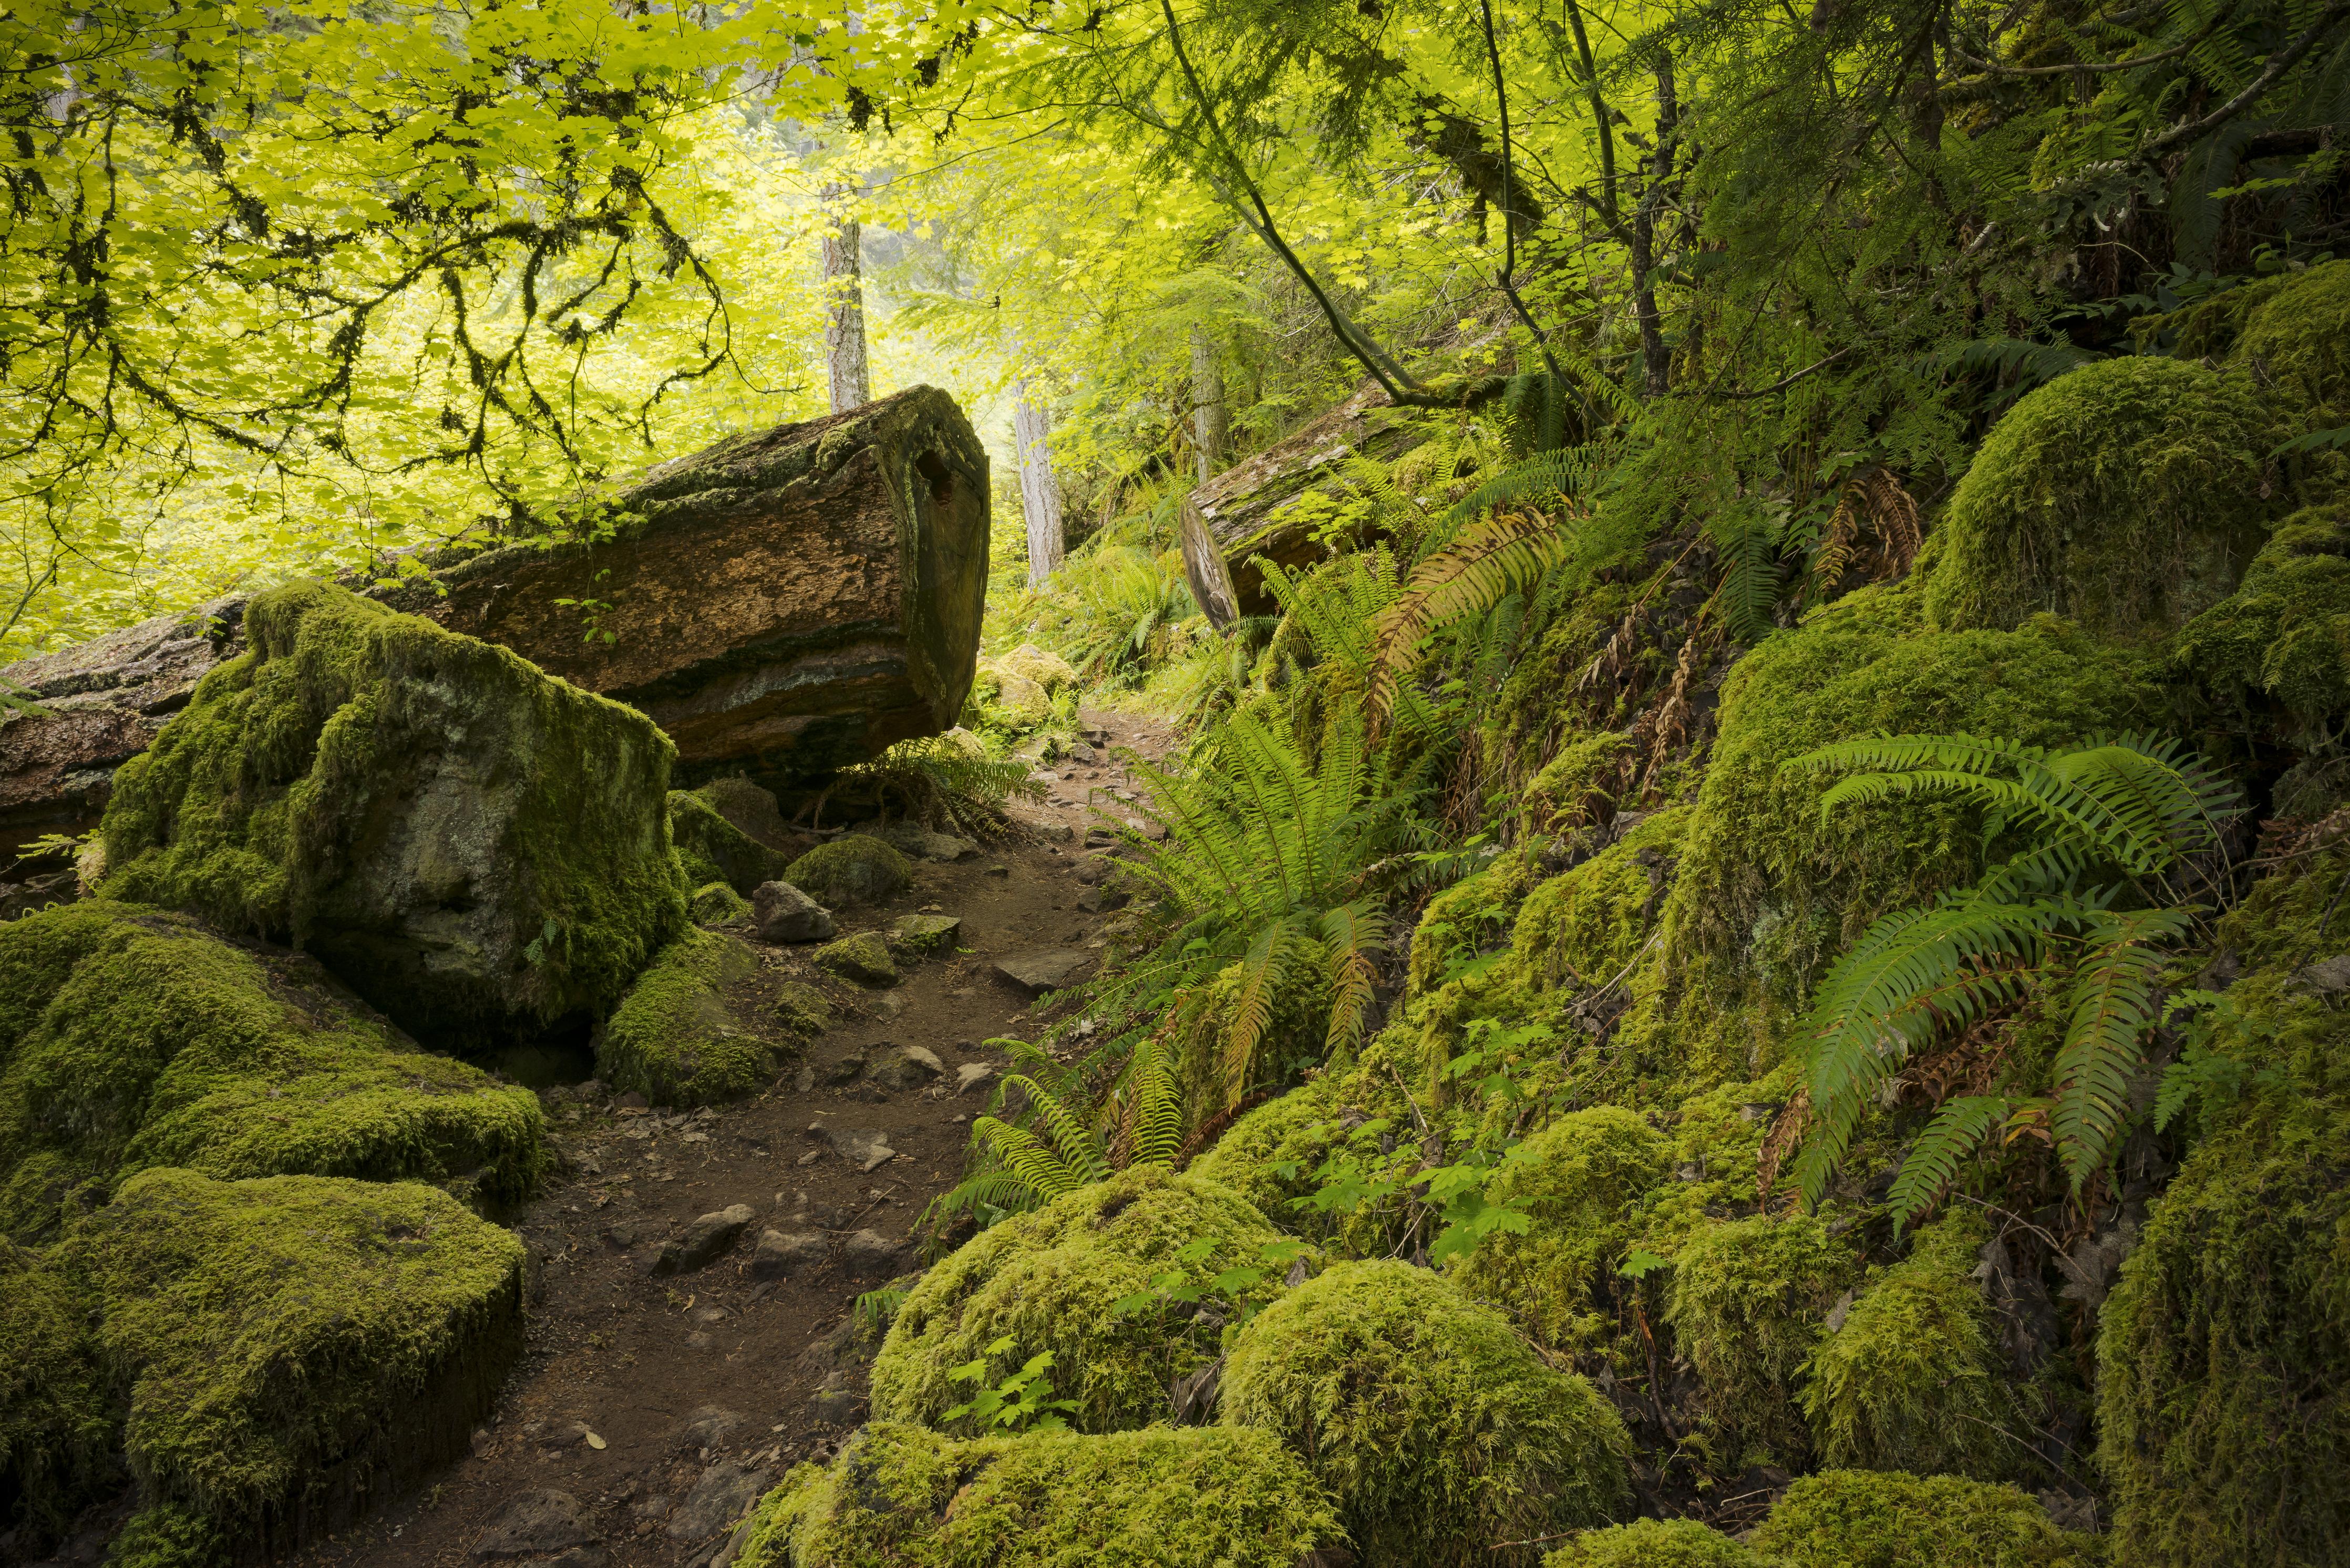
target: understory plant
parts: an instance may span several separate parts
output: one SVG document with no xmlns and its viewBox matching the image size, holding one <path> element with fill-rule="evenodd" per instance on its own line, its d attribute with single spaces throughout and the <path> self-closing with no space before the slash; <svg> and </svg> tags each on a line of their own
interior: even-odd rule
<svg viewBox="0 0 2350 1568">
<path fill-rule="evenodd" d="M 1981 1148 L 2035 1140 L 2052 1147 L 2075 1196 L 2111 1157 L 2133 1115 L 2131 1085 L 2144 1066 L 2143 1041 L 2160 1017 L 2165 948 L 2192 931 L 2203 909 L 2186 901 L 2195 891 L 2219 892 L 2212 872 L 2227 824 L 2241 811 L 2237 789 L 2178 742 L 2136 734 L 2052 750 L 1963 735 L 1883 736 L 1832 745 L 1792 760 L 1793 768 L 1846 773 L 1822 800 L 1824 816 L 1849 805 L 1921 796 L 1955 796 L 1984 809 L 1986 843 L 2018 837 L 2023 845 L 1972 885 L 1879 918 L 1827 975 L 1808 1018 L 1805 1078 L 1812 1131 L 1794 1169 L 1806 1202 L 1816 1204 L 1857 1132 L 1865 1111 L 1916 1056 L 1937 1045 L 1972 1045 L 1994 1072 L 2027 1006 L 2062 1017 L 2062 1036 L 2044 1082 L 1947 1098 L 1908 1155 L 1887 1199 L 1898 1225 L 1929 1211 L 1957 1180 L 1962 1161 Z"/>
</svg>

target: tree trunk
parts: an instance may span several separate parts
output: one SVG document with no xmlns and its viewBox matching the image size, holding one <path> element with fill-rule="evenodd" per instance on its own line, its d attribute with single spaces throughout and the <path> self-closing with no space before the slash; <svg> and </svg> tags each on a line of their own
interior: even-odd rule
<svg viewBox="0 0 2350 1568">
<path fill-rule="evenodd" d="M 823 192 L 825 206 L 832 216 L 823 240 L 824 288 L 827 312 L 825 340 L 831 412 L 840 414 L 872 400 L 861 293 L 861 225 L 857 219 L 841 212 L 847 188 L 830 184 Z"/>
<path fill-rule="evenodd" d="M 1048 413 L 1024 377 L 1018 382 L 1014 425 L 1029 558 L 1028 586 L 1037 587 L 1062 564 L 1065 544 L 1060 489 L 1051 457 Z"/>
<path fill-rule="evenodd" d="M 1228 438 L 1229 416 L 1224 389 L 1210 340 L 1202 329 L 1194 325 L 1190 331 L 1193 434 L 1199 483 L 1206 483 L 1221 471 Z"/>
</svg>

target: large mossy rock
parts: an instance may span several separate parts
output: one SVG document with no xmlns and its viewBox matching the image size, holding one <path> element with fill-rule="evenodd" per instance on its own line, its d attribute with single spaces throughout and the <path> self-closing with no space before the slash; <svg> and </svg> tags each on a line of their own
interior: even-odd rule
<svg viewBox="0 0 2350 1568">
<path fill-rule="evenodd" d="M 1278 1288 L 1279 1271 L 1267 1268 L 1264 1248 L 1284 1239 L 1253 1207 L 1226 1189 L 1192 1176 L 1133 1168 L 987 1229 L 926 1273 L 899 1309 L 871 1372 L 871 1404 L 876 1419 L 939 1422 L 947 1409 L 968 1401 L 972 1386 L 950 1377 L 955 1368 L 980 1359 L 991 1367 L 990 1386 L 1043 1351 L 1053 1353 L 1053 1386 L 1076 1405 L 1069 1422 L 1081 1431 L 1100 1432 L 1139 1427 L 1169 1416 L 1170 1384 L 1212 1362 L 1222 1347 L 1217 1320 L 1169 1300 L 1137 1311 L 1120 1303 L 1156 1292 L 1164 1274 L 1186 1289 L 1205 1286 L 1230 1269 L 1264 1269 L 1267 1276 L 1247 1294 L 1258 1301 Z M 1196 1257 L 1177 1255 L 1201 1239 L 1214 1243 Z"/>
<path fill-rule="evenodd" d="M 39 1540 L 61 1533 L 82 1505 L 120 1486 L 120 1409 L 100 1360 L 90 1293 L 58 1270 L 46 1253 L 0 1241 L 0 1533 L 16 1528 Z"/>
<path fill-rule="evenodd" d="M 847 834 L 810 850 L 790 863 L 781 877 L 830 909 L 880 902 L 905 891 L 911 884 L 913 868 L 903 854 L 879 837 L 863 834 Z"/>
<path fill-rule="evenodd" d="M 689 886 L 698 888 L 712 882 L 723 882 L 746 898 L 762 883 L 781 877 L 792 858 L 757 840 L 728 819 L 703 792 L 671 791 L 667 798 L 671 836 Z"/>
<path fill-rule="evenodd" d="M 783 785 L 875 757 L 893 742 L 953 726 L 973 676 L 988 568 L 990 486 L 987 453 L 951 395 L 919 386 L 842 414 L 744 434 L 651 469 L 612 495 L 613 528 L 594 542 L 547 548 L 532 542 L 436 564 L 436 580 L 393 593 L 397 606 L 515 651 L 567 681 L 640 708 L 674 740 L 690 775 L 742 768 Z M 592 636 L 583 638 L 579 603 L 596 603 Z"/>
<path fill-rule="evenodd" d="M 303 956 L 225 941 L 185 915 L 97 899 L 0 924 L 0 1232 L 38 1238 L 135 1171 L 174 1165 L 222 1179 L 294 1174 L 441 1182 L 482 1203 L 517 1200 L 534 1187 L 545 1161 L 543 1116 L 536 1097 L 459 1061 L 426 1053 Z"/>
<path fill-rule="evenodd" d="M 2012 1486 L 1983 1483 L 1947 1475 L 1921 1477 L 1908 1473 L 1832 1470 L 1798 1480 L 1747 1541 L 1772 1568 L 2102 1568 L 2107 1559 L 2102 1540 L 2057 1528 L 2039 1503 Z"/>
<path fill-rule="evenodd" d="M 2350 502 L 2338 499 L 2298 511 L 2280 524 L 2246 569 L 2236 593 L 2190 621 L 2176 641 L 2178 665 L 2233 699 L 2266 699 L 2283 710 L 2286 721 L 2279 726 L 2289 742 L 2314 750 L 2324 750 L 2350 714 Z"/>
<path fill-rule="evenodd" d="M 100 1364 L 129 1390 L 122 1440 L 143 1501 L 183 1513 L 245 1557 L 274 1553 L 340 1522 L 374 1496 L 462 1450 L 523 1345 L 523 1244 L 433 1188 L 290 1176 L 228 1183 L 168 1168 L 135 1177 L 63 1245 L 60 1269 L 91 1301 Z"/>
<path fill-rule="evenodd" d="M 912 1425 L 877 1423 L 860 1431 L 827 1469 L 803 1464 L 759 1505 L 734 1568 L 816 1568 L 823 1564 L 884 1563 L 911 1568 L 1076 1568 L 1079 1564 L 1150 1564 L 1154 1568 L 1299 1568 L 1318 1549 L 1344 1542 L 1328 1501 L 1298 1459 L 1267 1434 L 1198 1428 L 1089 1436 L 1051 1432 L 960 1442 Z"/>
<path fill-rule="evenodd" d="M 1627 1495 L 1630 1439 L 1615 1410 L 1583 1378 L 1551 1369 L 1498 1313 L 1470 1301 L 1441 1276 L 1398 1261 L 1339 1263 L 1274 1302 L 1247 1324 L 1232 1345 L 1222 1379 L 1223 1424 L 1278 1433 L 1335 1495 L 1352 1545 L 1372 1563 L 1461 1564 L 1537 1560 L 1539 1551 L 1494 1553 L 1494 1542 L 1532 1541 L 1605 1521 Z"/>
<path fill-rule="evenodd" d="M 2104 635 L 2168 630 L 2227 597 L 2260 544 L 2273 512 L 2262 461 L 2279 438 L 2279 422 L 2248 380 L 2194 362 L 2158 357 L 2129 357 L 2092 363 L 2026 395 L 1992 429 L 1950 499 L 1925 601 L 1928 620 L 1938 630 L 2013 629 L 2036 614 L 2052 611 Z"/>
<path fill-rule="evenodd" d="M 722 932 L 693 929 L 662 950 L 596 1034 L 597 1076 L 617 1092 L 636 1091 L 658 1106 L 702 1106 L 738 1098 L 768 1085 L 789 1046 L 778 1029 L 766 1026 L 744 989 L 759 971 L 756 958 L 743 941 Z"/>
<path fill-rule="evenodd" d="M 227 930 L 287 940 L 314 952 L 353 989 L 404 1025 L 435 1040 L 603 1011 L 684 920 L 684 897 L 665 826 L 671 745 L 643 715 L 549 678 L 515 655 L 317 582 L 298 582 L 255 597 L 244 616 L 250 651 L 209 674 L 149 752 L 120 771 L 103 828 L 109 896 L 194 910 Z"/>
</svg>

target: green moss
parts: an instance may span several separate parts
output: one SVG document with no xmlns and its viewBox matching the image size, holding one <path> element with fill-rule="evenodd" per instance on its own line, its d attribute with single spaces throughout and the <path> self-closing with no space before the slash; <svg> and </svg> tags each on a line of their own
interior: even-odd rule
<svg viewBox="0 0 2350 1568">
<path fill-rule="evenodd" d="M 878 932 L 867 931 L 845 937 L 815 949 L 810 959 L 819 969 L 862 985 L 884 988 L 896 984 L 900 977 L 885 939 Z"/>
<path fill-rule="evenodd" d="M 1594 1289 L 1626 1250 L 1638 1227 L 1635 1203 L 1665 1175 L 1666 1141 L 1642 1116 L 1618 1106 L 1603 1106 L 1565 1115 L 1516 1146 L 1486 1190 L 1490 1201 L 1525 1199 L 1531 1227 L 1523 1233 L 1494 1232 L 1454 1268 L 1454 1276 L 1464 1292 L 1509 1310 L 1546 1348 L 1584 1349 L 1606 1326 Z"/>
<path fill-rule="evenodd" d="M 1767 1568 L 1766 1561 L 1742 1542 L 1693 1521 L 1645 1519 L 1578 1536 L 1545 1558 L 1544 1568 Z"/>
<path fill-rule="evenodd" d="M 114 1457 L 119 1449 L 120 1410 L 111 1388 L 99 1364 L 90 1294 L 38 1253 L 0 1241 L 0 1530 L 20 1526 L 37 1537 L 51 1537 L 64 1529 L 79 1507 L 120 1483 Z"/>
<path fill-rule="evenodd" d="M 1603 732 L 1584 736 L 1564 746 L 1535 774 L 1526 790 L 1526 806 L 1530 821 L 1545 831 L 1563 832 L 1583 826 L 1607 809 L 1619 787 L 1617 777 L 1634 743 L 1628 732 Z"/>
<path fill-rule="evenodd" d="M 192 909 L 230 931 L 258 933 L 308 948 L 369 1000 L 412 1028 L 490 1030 L 608 1008 L 685 915 L 663 805 L 673 747 L 643 715 L 549 678 L 513 654 L 317 582 L 297 582 L 256 597 L 244 618 L 251 651 L 211 672 L 147 753 L 118 772 L 103 827 L 109 897 Z"/>
<path fill-rule="evenodd" d="M 831 1023 L 830 1002 L 822 992 L 804 982 L 789 981 L 780 986 L 774 1010 L 777 1021 L 786 1029 L 802 1035 L 815 1035 L 829 1027 Z"/>
<path fill-rule="evenodd" d="M 848 834 L 820 846 L 791 862 L 782 877 L 828 908 L 879 902 L 906 890 L 911 885 L 912 867 L 903 855 L 881 839 L 862 834 Z"/>
<path fill-rule="evenodd" d="M 751 904 L 723 880 L 713 880 L 698 888 L 692 897 L 691 907 L 691 919 L 696 925 L 705 927 L 724 926 L 749 919 L 753 912 Z"/>
<path fill-rule="evenodd" d="M 664 948 L 629 991 L 598 1034 L 597 1075 L 616 1091 L 634 1090 L 658 1105 L 682 1106 L 715 1104 L 755 1092 L 772 1081 L 779 1064 L 781 1046 L 753 1025 L 735 993 L 757 973 L 757 960 L 744 942 L 721 932 L 693 930 Z"/>
<path fill-rule="evenodd" d="M 703 792 L 672 791 L 666 797 L 671 836 L 691 885 L 700 886 L 710 881 L 723 881 L 745 897 L 764 882 L 783 877 L 790 858 L 753 839 L 722 814 Z"/>
<path fill-rule="evenodd" d="M 2350 710 L 2350 509 L 2339 502 L 2300 511 L 2282 523 L 2250 565 L 2236 593 L 2188 624 L 2174 647 L 2179 667 L 2226 690 L 2259 691 L 2279 701 L 2293 719 L 2293 738 L 2313 748 L 2326 744 Z"/>
<path fill-rule="evenodd" d="M 2126 634 L 2174 628 L 2227 596 L 2259 543 L 2271 511 L 2262 498 L 2263 457 L 2278 438 L 2275 421 L 2245 381 L 2187 360 L 2128 356 L 2091 364 L 2029 393 L 1994 426 L 1954 493 L 1940 529 L 1947 540 L 1926 592 L 1927 619 L 1939 630 L 2014 629 L 2038 612 L 2054 612 L 2101 632 Z"/>
<path fill-rule="evenodd" d="M 1265 1308 L 1236 1337 L 1221 1386 L 1224 1424 L 1278 1432 L 1338 1500 L 1341 1518 L 1356 1548 L 1372 1563 L 1489 1563 L 1506 1560 L 1491 1543 L 1536 1538 L 1605 1520 L 1626 1493 L 1629 1439 L 1614 1410 L 1582 1379 L 1550 1368 L 1498 1314 L 1468 1300 L 1439 1275 L 1397 1261 L 1338 1263 Z"/>
<path fill-rule="evenodd" d="M 184 916 L 97 899 L 0 926 L 0 971 L 39 986 L 15 1014 L 27 1023 L 0 1051 L 0 1224 L 17 1236 L 40 1235 L 57 1221 L 58 1199 L 78 1180 L 118 1180 L 147 1167 L 173 1164 L 221 1178 L 292 1174 L 460 1182 L 493 1203 L 516 1200 L 533 1189 L 545 1162 L 543 1116 L 535 1096 L 451 1058 L 427 1054 L 337 986 L 308 959 L 231 945 Z"/>
<path fill-rule="evenodd" d="M 281 1551 L 308 1531 L 343 1517 L 372 1490 L 405 1480 L 462 1449 L 522 1344 L 523 1246 L 432 1188 L 295 1176 L 224 1183 L 182 1170 L 158 1168 L 134 1178 L 66 1244 L 67 1265 L 102 1302 L 101 1359 L 130 1389 L 124 1435 L 130 1463 L 146 1498 L 198 1514 L 251 1551 Z"/>
<path fill-rule="evenodd" d="M 1823 822 L 1819 805 L 1833 779 L 1781 769 L 1783 762 L 1826 743 L 1877 732 L 1969 732 L 2044 745 L 2132 728 L 2161 727 L 2170 711 L 2165 672 L 2158 660 L 2044 618 L 2013 631 L 1922 632 L 1914 583 L 1863 588 L 1762 644 L 1734 666 L 1723 683 L 1720 733 L 1684 839 L 1679 869 L 1664 912 L 1664 948 L 1677 975 L 1704 975 L 1729 968 L 1783 998 L 1801 995 L 1803 983 L 1885 910 L 1918 903 L 1980 873 L 1983 849 L 1980 815 L 1961 805 L 1908 801 L 1845 809 Z M 1717 1012 L 1729 997 L 1708 999 Z"/>
<path fill-rule="evenodd" d="M 2012 1473 L 2026 1455 L 1997 1428 L 2012 1428 L 2016 1420 L 2006 1366 L 1989 1323 L 1989 1310 L 1972 1276 L 1988 1229 L 1972 1212 L 1953 1213 L 1918 1233 L 1909 1257 L 1876 1271 L 1840 1326 L 1812 1353 L 1801 1397 L 1819 1453 L 1830 1465 L 1964 1473 L 1989 1480 Z"/>
<path fill-rule="evenodd" d="M 871 1371 L 871 1407 L 876 1419 L 936 1422 L 970 1392 L 947 1376 L 957 1366 L 985 1357 L 997 1378 L 1042 1351 L 1052 1351 L 1056 1394 L 1077 1402 L 1072 1426 L 1097 1433 L 1141 1426 L 1169 1414 L 1169 1383 L 1214 1358 L 1222 1345 L 1219 1326 L 1210 1314 L 1185 1316 L 1180 1307 L 1118 1312 L 1121 1299 L 1153 1291 L 1155 1276 L 1177 1272 L 1190 1285 L 1204 1284 L 1229 1269 L 1264 1267 L 1263 1248 L 1282 1238 L 1256 1210 L 1231 1191 L 1196 1176 L 1135 1168 L 991 1227 L 926 1273 L 901 1307 Z M 1203 1238 L 1215 1243 L 1197 1260 L 1180 1261 L 1177 1251 Z M 992 1357 L 986 1348 L 1005 1334 L 1014 1343 Z M 1259 1298 L 1276 1282 L 1270 1278 L 1256 1290 Z"/>
<path fill-rule="evenodd" d="M 1759 1554 L 1783 1568 L 2097 1568 L 2105 1557 L 2097 1538 L 2058 1530 L 2037 1502 L 2012 1486 L 1981 1483 L 1955 1476 L 1838 1470 L 1797 1480 L 1749 1540 Z"/>
<path fill-rule="evenodd" d="M 1512 950 L 1524 974 L 1540 986 L 1600 986 L 1614 981 L 1630 965 L 1650 936 L 1668 889 L 1691 811 L 1678 806 L 1653 814 L 1597 856 L 1543 883 L 1527 897 L 1511 934 Z"/>
<path fill-rule="evenodd" d="M 2350 406 L 2350 262 L 2336 261 L 2306 269 L 2251 301 L 2231 362 L 2251 373 L 2260 386 L 2273 389 L 2300 408 L 2327 415 L 2321 423 L 2339 423 L 2333 416 Z"/>
<path fill-rule="evenodd" d="M 910 1568 L 1294 1568 L 1315 1549 L 1343 1539 L 1327 1502 L 1298 1460 L 1263 1433 L 1165 1427 L 1099 1437 L 1054 1433 L 959 1442 L 913 1426 L 877 1423 L 861 1431 L 827 1470 L 803 1464 L 760 1504 L 737 1568 L 887 1563 Z"/>
<path fill-rule="evenodd" d="M 1534 862 L 1536 846 L 1529 845 L 1497 857 L 1491 865 L 1454 884 L 1430 901 L 1412 932 L 1409 975 L 1413 994 L 1426 993 L 1440 983 L 1448 971 L 1506 943 L 1512 918 L 1519 903 L 1540 879 Z"/>
<path fill-rule="evenodd" d="M 1850 1248 L 1834 1240 L 1818 1218 L 1758 1216 L 1708 1223 L 1694 1231 L 1675 1251 L 1668 1316 L 1677 1350 L 1699 1376 L 1708 1423 L 1736 1454 L 1743 1444 L 1767 1451 L 1758 1462 L 1796 1463 L 1809 1451 L 1809 1433 L 1791 1393 L 1835 1299 L 1859 1271 Z"/>
<path fill-rule="evenodd" d="M 1295 1229 L 1299 1221 L 1293 1201 L 1314 1189 L 1311 1176 L 1345 1136 L 1336 1124 L 1341 1113 L 1338 1077 L 1326 1072 L 1239 1116 L 1190 1167 L 1191 1174 L 1231 1189 L 1284 1228 Z"/>
</svg>

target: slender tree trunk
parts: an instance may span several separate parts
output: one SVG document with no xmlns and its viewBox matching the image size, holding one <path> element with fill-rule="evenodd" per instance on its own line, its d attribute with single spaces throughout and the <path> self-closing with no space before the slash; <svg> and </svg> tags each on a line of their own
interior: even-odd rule
<svg viewBox="0 0 2350 1568">
<path fill-rule="evenodd" d="M 1674 166 L 1674 142 L 1678 116 L 1677 97 L 1670 57 L 1660 52 L 1656 67 L 1658 118 L 1656 145 L 1647 186 L 1634 213 L 1629 247 L 1635 281 L 1635 310 L 1641 339 L 1646 396 L 1652 400 L 1663 397 L 1669 390 L 1671 354 L 1662 334 L 1652 275 L 1656 264 L 1655 243 L 1658 216 L 1668 200 Z"/>
<path fill-rule="evenodd" d="M 1060 489 L 1052 463 L 1049 419 L 1045 409 L 1025 377 L 1018 384 L 1014 424 L 1029 557 L 1028 585 L 1038 587 L 1062 564 L 1065 539 Z"/>
<path fill-rule="evenodd" d="M 1208 336 L 1196 325 L 1191 328 L 1193 437 L 1200 483 L 1205 483 L 1222 470 L 1228 435 L 1229 415 L 1223 384 Z"/>
<path fill-rule="evenodd" d="M 822 197 L 830 218 L 823 240 L 824 283 L 827 312 L 825 339 L 831 412 L 841 413 L 872 400 L 861 295 L 860 223 L 842 211 L 848 188 L 837 184 L 826 186 Z"/>
</svg>

